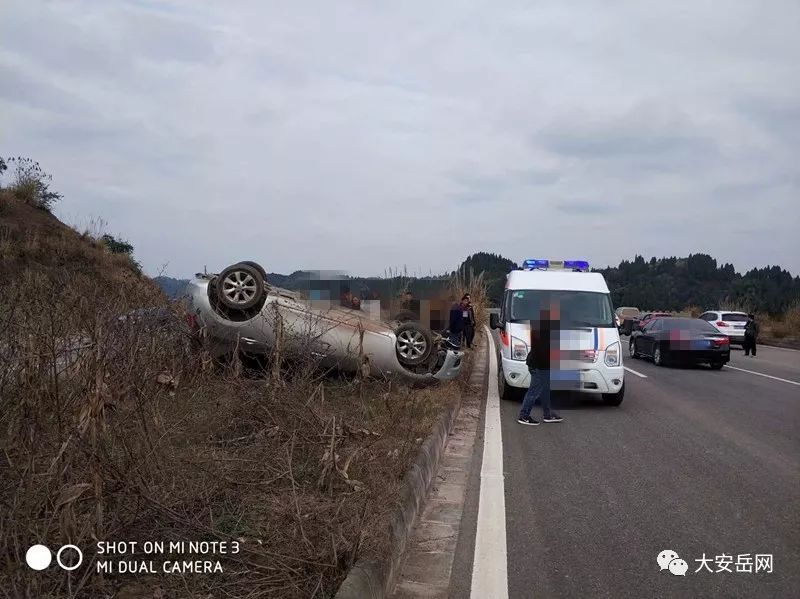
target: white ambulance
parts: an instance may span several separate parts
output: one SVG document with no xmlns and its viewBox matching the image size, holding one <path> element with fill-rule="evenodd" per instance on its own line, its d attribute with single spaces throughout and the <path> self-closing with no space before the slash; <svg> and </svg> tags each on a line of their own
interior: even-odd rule
<svg viewBox="0 0 800 599">
<path fill-rule="evenodd" d="M 621 344 L 609 290 L 602 274 L 589 271 L 589 264 L 585 261 L 564 261 L 531 259 L 523 261 L 523 268 L 508 273 L 500 314 L 490 314 L 491 328 L 499 330 L 501 353 L 499 380 L 500 395 L 505 399 L 518 398 L 529 385 L 530 375 L 526 362 L 531 342 L 531 322 L 536 328 L 543 317 L 548 318 L 543 310 L 557 311 L 559 334 L 551 336 L 551 347 L 559 349 L 557 360 L 551 362 L 551 389 L 556 390 L 570 390 L 599 395 L 605 404 L 617 406 L 623 401 L 625 388 Z"/>
</svg>

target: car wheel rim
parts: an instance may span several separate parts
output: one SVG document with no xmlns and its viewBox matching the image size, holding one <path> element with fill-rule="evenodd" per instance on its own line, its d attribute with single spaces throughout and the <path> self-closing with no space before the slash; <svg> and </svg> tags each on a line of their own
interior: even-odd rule
<svg viewBox="0 0 800 599">
<path fill-rule="evenodd" d="M 661 350 L 657 348 L 655 351 L 654 356 L 654 360 L 656 364 L 660 364 L 661 362 Z"/>
<path fill-rule="evenodd" d="M 403 331 L 398 335 L 397 342 L 397 349 L 401 356 L 408 359 L 418 358 L 423 355 L 427 348 L 427 343 L 424 336 L 418 331 Z"/>
<path fill-rule="evenodd" d="M 252 300 L 255 296 L 257 291 L 256 281 L 249 273 L 241 271 L 234 271 L 227 275 L 222 283 L 222 292 L 228 300 L 235 304 L 245 304 Z"/>
<path fill-rule="evenodd" d="M 633 342 L 629 344 L 629 353 L 631 357 L 635 357 L 636 353 L 635 345 Z"/>
</svg>

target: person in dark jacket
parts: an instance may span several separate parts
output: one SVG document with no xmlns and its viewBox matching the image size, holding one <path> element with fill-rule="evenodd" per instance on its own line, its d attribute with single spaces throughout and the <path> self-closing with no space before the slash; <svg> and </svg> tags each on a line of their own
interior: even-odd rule
<svg viewBox="0 0 800 599">
<path fill-rule="evenodd" d="M 541 310 L 539 321 L 531 321 L 531 348 L 526 360 L 526 364 L 529 370 L 531 379 L 529 388 L 525 395 L 518 419 L 519 424 L 532 425 L 539 425 L 538 421 L 530 416 L 532 409 L 537 400 L 541 401 L 543 412 L 543 421 L 547 423 L 555 423 L 563 420 L 558 414 L 551 410 L 551 391 L 550 387 L 551 361 L 559 359 L 559 333 L 560 327 L 558 306 L 551 306 L 550 310 Z"/>
<path fill-rule="evenodd" d="M 454 303 L 450 310 L 449 326 L 450 338 L 451 343 L 460 347 L 462 343 L 462 336 L 464 332 L 464 323 L 465 325 L 464 312 L 468 310 L 468 305 L 465 299 L 463 297 L 460 302 Z"/>
<path fill-rule="evenodd" d="M 462 311 L 463 327 L 464 338 L 466 342 L 467 348 L 471 348 L 475 333 L 475 325 L 476 323 L 474 309 L 471 302 L 471 297 L 469 294 L 465 294 L 462 298 L 462 306 L 466 301 L 467 309 Z"/>
<path fill-rule="evenodd" d="M 752 313 L 748 315 L 748 319 L 745 325 L 744 341 L 743 348 L 745 352 L 745 356 L 749 356 L 752 351 L 752 357 L 756 357 L 757 345 L 757 340 L 760 328 Z"/>
</svg>

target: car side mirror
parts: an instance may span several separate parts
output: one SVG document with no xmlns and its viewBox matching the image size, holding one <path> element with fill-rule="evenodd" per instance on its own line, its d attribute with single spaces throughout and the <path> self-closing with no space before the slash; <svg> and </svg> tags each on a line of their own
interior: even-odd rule
<svg viewBox="0 0 800 599">
<path fill-rule="evenodd" d="M 495 313 L 491 313 L 490 316 L 490 328 L 493 329 L 497 329 L 501 328 L 499 315 Z"/>
</svg>

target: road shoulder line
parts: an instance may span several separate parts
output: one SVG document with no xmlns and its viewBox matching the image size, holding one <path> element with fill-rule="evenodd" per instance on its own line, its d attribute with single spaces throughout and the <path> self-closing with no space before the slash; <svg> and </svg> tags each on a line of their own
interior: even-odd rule
<svg viewBox="0 0 800 599">
<path fill-rule="evenodd" d="M 486 326 L 486 337 L 488 341 L 489 361 L 489 381 L 487 397 L 484 435 L 483 458 L 481 470 L 479 500 L 471 592 L 471 597 L 481 599 L 490 597 L 494 599 L 508 599 L 506 517 L 503 466 L 502 437 L 499 396 L 497 387 L 493 382 L 497 380 L 498 372 L 497 356 L 491 332 Z"/>
</svg>

